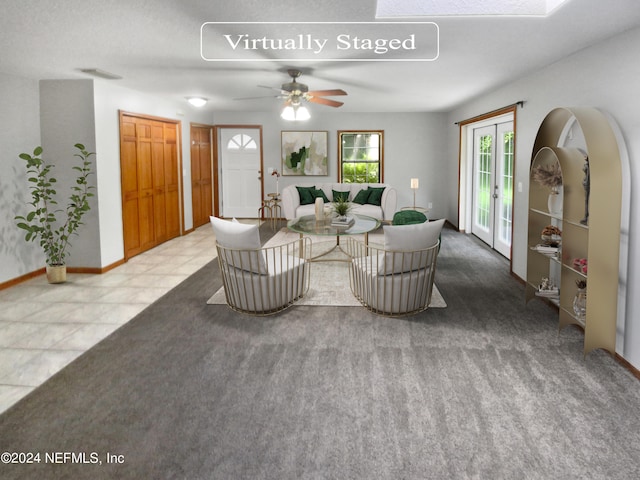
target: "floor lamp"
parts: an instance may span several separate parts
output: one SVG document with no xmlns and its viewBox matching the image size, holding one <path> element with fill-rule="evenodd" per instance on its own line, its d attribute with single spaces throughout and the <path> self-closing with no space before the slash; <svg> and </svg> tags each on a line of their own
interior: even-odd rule
<svg viewBox="0 0 640 480">
<path fill-rule="evenodd" d="M 416 206 L 416 202 L 415 198 L 416 194 L 416 191 L 419 187 L 419 179 L 417 178 L 411 178 L 411 187 L 410 187 L 413 191 L 413 207 L 415 210 Z"/>
</svg>

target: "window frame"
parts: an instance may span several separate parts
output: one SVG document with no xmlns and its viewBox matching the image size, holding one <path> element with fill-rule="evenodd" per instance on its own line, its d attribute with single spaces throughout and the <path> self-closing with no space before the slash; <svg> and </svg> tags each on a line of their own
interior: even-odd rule
<svg viewBox="0 0 640 480">
<path fill-rule="evenodd" d="M 378 163 L 378 179 L 376 183 L 384 183 L 384 130 L 338 130 L 337 134 L 338 164 L 338 183 L 344 183 L 343 172 L 343 146 L 343 135 L 348 135 L 367 134 L 365 135 L 375 134 L 379 135 L 379 153 L 377 162 L 345 162 L 348 163 Z M 373 183 L 371 182 L 362 182 L 365 183 Z"/>
</svg>

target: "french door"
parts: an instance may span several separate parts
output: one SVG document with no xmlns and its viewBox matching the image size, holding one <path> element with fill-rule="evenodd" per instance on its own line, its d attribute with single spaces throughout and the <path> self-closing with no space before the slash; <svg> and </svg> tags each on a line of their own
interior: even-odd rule
<svg viewBox="0 0 640 480">
<path fill-rule="evenodd" d="M 473 210 L 472 233 L 504 256 L 510 258 L 511 254 L 513 202 L 514 130 L 512 121 L 501 123 L 473 129 Z"/>
<path fill-rule="evenodd" d="M 223 217 L 256 218 L 262 201 L 262 163 L 261 128 L 236 128 L 218 127 L 219 138 L 219 154 L 221 169 L 220 182 L 221 198 L 222 202 L 219 209 Z"/>
</svg>

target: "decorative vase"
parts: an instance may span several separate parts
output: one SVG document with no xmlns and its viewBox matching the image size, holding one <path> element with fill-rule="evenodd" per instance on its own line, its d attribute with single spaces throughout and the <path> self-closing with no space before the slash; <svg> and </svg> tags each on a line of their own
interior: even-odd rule
<svg viewBox="0 0 640 480">
<path fill-rule="evenodd" d="M 552 187 L 551 191 L 548 197 L 548 207 L 549 213 L 557 215 L 561 214 L 563 209 L 563 196 L 561 187 Z"/>
<path fill-rule="evenodd" d="M 55 265 L 51 266 L 47 265 L 46 268 L 46 274 L 48 283 L 52 284 L 65 283 L 66 281 L 66 265 Z"/>
<path fill-rule="evenodd" d="M 574 298 L 573 303 L 573 309 L 576 316 L 580 319 L 584 319 L 586 315 L 587 295 L 585 288 L 579 288 Z"/>
<path fill-rule="evenodd" d="M 315 201 L 315 215 L 316 221 L 322 221 L 324 218 L 324 202 L 322 198 L 318 197 Z"/>
</svg>

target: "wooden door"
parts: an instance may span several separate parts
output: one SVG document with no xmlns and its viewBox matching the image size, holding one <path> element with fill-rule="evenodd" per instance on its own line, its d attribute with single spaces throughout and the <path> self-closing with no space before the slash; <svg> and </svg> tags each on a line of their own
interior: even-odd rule
<svg viewBox="0 0 640 480">
<path fill-rule="evenodd" d="M 121 113 L 120 120 L 121 142 L 121 174 L 125 260 L 181 234 L 179 189 L 180 177 L 177 145 L 178 129 L 177 123 Z"/>
<path fill-rule="evenodd" d="M 211 127 L 191 125 L 191 165 L 192 199 L 193 227 L 196 228 L 209 222 L 209 218 L 213 213 L 212 159 L 211 138 Z"/>
</svg>

